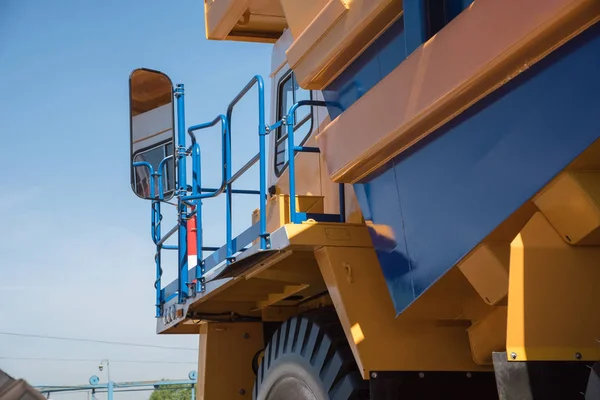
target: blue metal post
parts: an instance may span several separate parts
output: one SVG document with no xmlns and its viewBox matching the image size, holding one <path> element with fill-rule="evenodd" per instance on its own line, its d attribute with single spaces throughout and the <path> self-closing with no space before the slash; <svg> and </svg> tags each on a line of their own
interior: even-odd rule
<svg viewBox="0 0 600 400">
<path fill-rule="evenodd" d="M 290 197 L 290 219 L 291 223 L 296 223 L 296 199 L 295 176 L 295 156 L 294 133 L 294 116 L 297 106 L 294 105 L 287 116 L 286 123 L 288 135 L 287 141 L 288 149 L 288 161 L 289 175 Z"/>
<path fill-rule="evenodd" d="M 191 400 L 195 400 L 195 385 L 192 385 L 191 392 Z"/>
<path fill-rule="evenodd" d="M 156 173 L 158 180 L 158 197 L 160 200 L 164 200 L 163 179 L 162 181 L 163 172 L 162 172 L 167 161 L 173 158 L 173 157 L 174 156 L 170 155 L 162 159 L 158 166 Z"/>
<path fill-rule="evenodd" d="M 203 291 L 204 289 L 203 279 L 204 269 L 202 260 L 203 256 L 202 247 L 203 249 L 202 213 L 202 199 L 193 200 L 195 206 L 196 218 L 196 239 L 197 255 L 196 278 L 196 291 Z M 201 150 L 198 143 L 194 143 L 192 146 L 192 195 L 198 195 L 202 193 L 201 184 Z"/>
<path fill-rule="evenodd" d="M 260 237 L 261 249 L 265 250 L 270 247 L 267 241 L 268 234 L 266 224 L 266 208 L 267 202 L 266 195 L 266 165 L 267 161 L 266 146 L 266 126 L 265 121 L 264 86 L 263 79 L 257 75 L 259 110 L 259 149 L 260 159 L 259 163 L 260 175 L 260 204 L 259 208 L 260 216 Z"/>
<path fill-rule="evenodd" d="M 155 232 L 154 243 L 156 244 L 155 263 L 155 281 L 154 285 L 155 289 L 155 317 L 159 319 L 162 315 L 162 302 L 161 279 L 162 274 L 161 259 L 161 247 L 158 243 L 161 237 L 161 227 L 160 220 L 161 216 L 160 209 L 160 201 L 153 201 L 154 217 L 159 219 L 158 223 L 155 227 Z"/>
<path fill-rule="evenodd" d="M 226 197 L 226 234 L 227 262 L 228 264 L 233 261 L 232 225 L 232 185 L 231 181 L 232 173 L 232 159 L 231 154 L 232 150 L 231 145 L 231 119 L 228 117 L 227 124 L 227 129 L 229 133 L 226 137 L 225 148 L 225 177 L 226 187 L 225 191 Z"/>
<path fill-rule="evenodd" d="M 187 297 L 188 293 L 187 281 L 188 277 L 187 248 L 187 224 L 186 215 L 187 207 L 183 201 L 181 201 L 182 197 L 186 195 L 187 190 L 186 167 L 186 140 L 185 119 L 184 96 L 184 84 L 177 84 L 175 90 L 175 94 L 177 101 L 177 121 L 178 145 L 177 149 L 178 163 L 177 167 L 178 175 L 178 188 L 177 192 L 178 200 L 178 221 L 179 225 L 178 236 L 178 304 L 183 303 Z"/>
<path fill-rule="evenodd" d="M 156 245 L 155 262 L 156 269 L 154 286 L 156 292 L 155 297 L 156 307 L 155 316 L 158 318 L 162 316 L 162 301 L 161 278 L 162 274 L 161 259 L 161 251 L 163 246 L 159 245 L 161 238 L 161 222 L 162 218 L 160 201 L 164 200 L 164 196 L 162 174 L 165 163 L 173 157 L 170 155 L 161 160 L 159 164 L 157 170 L 154 174 L 158 184 L 158 195 L 155 196 L 153 192 L 153 197 L 157 197 L 160 200 L 153 200 L 153 240 Z"/>
<path fill-rule="evenodd" d="M 160 228 L 161 222 L 161 208 L 159 200 L 152 200 L 152 238 L 155 245 L 160 240 L 161 232 Z"/>
<path fill-rule="evenodd" d="M 156 288 L 156 306 L 155 315 L 158 319 L 163 313 L 161 309 L 162 303 L 161 280 L 162 271 L 161 266 L 161 260 L 160 247 L 158 244 L 161 235 L 160 226 L 161 213 L 160 208 L 160 201 L 153 199 L 151 207 L 151 235 L 153 242 L 157 245 L 155 257 L 156 271 L 155 290 Z M 164 161 L 171 157 L 166 157 L 159 165 L 157 172 L 155 172 L 151 164 L 147 162 L 136 162 L 132 164 L 135 167 L 143 166 L 149 169 L 151 178 L 150 181 L 150 193 L 152 198 L 155 199 L 156 197 L 154 181 L 158 175 L 158 184 L 159 190 L 158 197 L 161 201 L 163 198 L 161 172 Z"/>
<path fill-rule="evenodd" d="M 114 382 L 110 381 L 108 381 L 107 390 L 107 400 L 113 400 L 114 384 Z"/>
</svg>

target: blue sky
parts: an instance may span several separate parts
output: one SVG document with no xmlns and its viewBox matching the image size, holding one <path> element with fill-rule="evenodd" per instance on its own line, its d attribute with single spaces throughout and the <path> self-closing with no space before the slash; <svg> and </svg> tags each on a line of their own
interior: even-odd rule
<svg viewBox="0 0 600 400">
<path fill-rule="evenodd" d="M 198 336 L 159 336 L 155 334 L 153 281 L 154 277 L 153 250 L 149 233 L 150 205 L 132 194 L 129 182 L 128 76 L 131 70 L 142 66 L 161 70 L 186 86 L 187 125 L 204 122 L 225 111 L 227 104 L 254 74 L 262 75 L 268 83 L 272 45 L 207 41 L 204 36 L 203 0 L 180 0 L 171 3 L 160 0 L 57 0 L 1 0 L 0 5 L 0 108 L 2 112 L 0 177 L 0 331 L 194 347 Z M 39 362 L 1 359 L 5 357 L 31 357 L 147 360 L 192 362 L 188 364 L 141 364 L 111 363 L 111 375 L 115 381 L 184 378 L 195 366 L 196 352 L 101 345 L 0 335 L 0 365 L 1 369 L 36 384 L 84 384 L 92 374 L 99 374 L 96 362 Z M 257 151 L 255 104 L 250 100 L 242 102 L 233 128 L 234 168 L 239 167 Z M 216 129 L 203 137 L 203 179 L 207 186 L 218 184 L 220 145 Z M 224 206 L 219 200 L 205 206 L 206 245 L 224 244 Z M 238 202 L 235 231 L 248 227 L 255 202 Z M 167 280 L 176 276 L 174 263 L 164 266 Z M 120 398 L 147 398 L 147 394 L 129 394 Z M 80 396 L 58 395 L 54 398 L 84 398 Z"/>
</svg>

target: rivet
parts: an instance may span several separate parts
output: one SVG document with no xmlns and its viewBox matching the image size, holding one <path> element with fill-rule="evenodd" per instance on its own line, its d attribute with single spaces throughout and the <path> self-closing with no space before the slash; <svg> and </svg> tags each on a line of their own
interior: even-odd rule
<svg viewBox="0 0 600 400">
<path fill-rule="evenodd" d="M 423 372 L 419 372 L 419 378 L 424 378 L 425 374 Z"/>
<path fill-rule="evenodd" d="M 247 333 L 244 333 L 243 338 L 245 339 L 247 339 L 251 336 Z"/>
<path fill-rule="evenodd" d="M 581 353 L 577 352 L 576 354 L 575 352 L 575 358 L 578 360 L 580 360 L 582 357 Z"/>
<path fill-rule="evenodd" d="M 376 379 L 378 375 L 377 372 L 372 372 L 371 374 L 371 378 Z"/>
<path fill-rule="evenodd" d="M 471 378 L 472 376 L 473 375 L 469 372 L 466 373 L 467 378 Z"/>
<path fill-rule="evenodd" d="M 511 359 L 515 360 L 517 358 L 517 354 L 514 352 L 513 351 L 510 355 Z"/>
<path fill-rule="evenodd" d="M 246 389 L 240 389 L 239 392 L 240 395 L 244 395 L 246 393 L 245 390 Z"/>
</svg>

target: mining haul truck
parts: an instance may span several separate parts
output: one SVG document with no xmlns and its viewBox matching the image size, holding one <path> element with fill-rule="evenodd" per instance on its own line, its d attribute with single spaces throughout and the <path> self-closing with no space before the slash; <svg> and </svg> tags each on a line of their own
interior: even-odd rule
<svg viewBox="0 0 600 400">
<path fill-rule="evenodd" d="M 561 399 L 600 399 L 600 62 L 600 0 L 204 0 L 206 39 L 262 43 L 272 47 L 270 93 L 265 94 L 265 80 L 250 70 L 248 84 L 210 121 L 185 125 L 184 84 L 174 82 L 163 72 L 148 68 L 135 69 L 130 76 L 131 187 L 137 196 L 151 203 L 152 239 L 155 245 L 157 334 L 199 334 L 198 399 Z M 239 169 L 232 168 L 232 114 L 243 98 L 250 100 L 259 124 L 245 124 L 243 138 L 259 151 Z M 203 206 L 217 197 L 224 203 L 222 247 L 207 246 L 216 236 L 203 226 Z M 233 235 L 233 200 L 251 197 L 259 204 L 254 213 L 245 217 L 249 227 Z M 209 151 L 222 162 L 215 172 L 221 185 L 203 186 L 201 154 Z M 177 255 L 172 282 L 163 282 L 163 258 L 168 249 Z M 234 185 L 254 165 L 259 172 L 254 186 L 241 188 Z M 212 128 L 216 148 L 201 148 L 199 136 Z M 168 206 L 176 223 L 172 230 L 160 225 Z"/>
</svg>

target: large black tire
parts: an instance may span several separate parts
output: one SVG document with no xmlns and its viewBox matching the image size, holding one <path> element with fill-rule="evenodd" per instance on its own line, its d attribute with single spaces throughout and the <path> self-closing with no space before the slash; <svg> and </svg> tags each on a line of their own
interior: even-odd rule
<svg viewBox="0 0 600 400">
<path fill-rule="evenodd" d="M 273 335 L 267 346 L 256 377 L 253 395 L 253 400 L 361 400 L 369 398 L 367 382 L 362 379 L 338 318 L 333 309 L 319 309 L 294 317 L 283 323 Z"/>
</svg>

